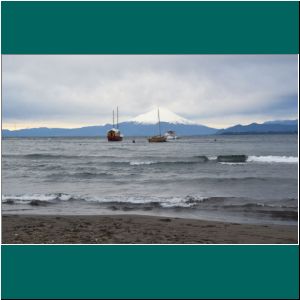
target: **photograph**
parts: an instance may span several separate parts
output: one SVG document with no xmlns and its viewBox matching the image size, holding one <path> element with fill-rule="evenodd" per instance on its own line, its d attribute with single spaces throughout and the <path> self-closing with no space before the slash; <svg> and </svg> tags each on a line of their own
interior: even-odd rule
<svg viewBox="0 0 300 300">
<path fill-rule="evenodd" d="M 0 62 L 1 102 L 0 174 L 1 214 L 0 231 L 1 299 L 299 299 L 299 1 L 27 1 L 1 0 L 1 58 Z"/>
<path fill-rule="evenodd" d="M 208 55 L 204 54 L 174 55 L 12 55 L 2 55 L 2 166 L 1 171 L 2 201 L 2 244 L 225 244 L 298 244 L 298 54 L 276 55 Z"/>
</svg>

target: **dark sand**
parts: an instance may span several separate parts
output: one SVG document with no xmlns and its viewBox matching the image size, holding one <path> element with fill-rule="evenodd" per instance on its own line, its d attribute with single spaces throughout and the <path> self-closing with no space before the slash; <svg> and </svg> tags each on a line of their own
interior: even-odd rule
<svg viewBox="0 0 300 300">
<path fill-rule="evenodd" d="M 297 226 L 259 225 L 238 224 L 176 218 L 144 216 L 130 215 L 92 216 L 60 216 L 28 215 L 2 215 L 2 243 L 20 244 L 63 244 L 67 243 L 72 244 L 135 244 L 139 243 L 146 244 L 251 244 L 288 244 L 297 243 Z"/>
</svg>

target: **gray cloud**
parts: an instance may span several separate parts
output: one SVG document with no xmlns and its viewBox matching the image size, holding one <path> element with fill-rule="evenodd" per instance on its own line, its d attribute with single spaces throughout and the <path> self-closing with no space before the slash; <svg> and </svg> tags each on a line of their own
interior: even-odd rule
<svg viewBox="0 0 300 300">
<path fill-rule="evenodd" d="M 13 123 L 31 124 L 77 126 L 99 124 L 110 121 L 112 107 L 119 105 L 121 112 L 121 119 L 126 120 L 157 106 L 163 106 L 189 119 L 216 126 L 223 126 L 251 121 L 263 121 L 275 118 L 296 118 L 298 101 L 297 68 L 298 60 L 297 55 L 142 55 L 99 55 L 81 56 L 73 55 L 41 56 L 3 55 L 3 79 L 3 125 Z"/>
</svg>

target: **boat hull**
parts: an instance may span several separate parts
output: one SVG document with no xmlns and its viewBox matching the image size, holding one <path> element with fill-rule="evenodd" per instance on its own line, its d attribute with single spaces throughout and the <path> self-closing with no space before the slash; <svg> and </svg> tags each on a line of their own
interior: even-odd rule
<svg viewBox="0 0 300 300">
<path fill-rule="evenodd" d="M 115 142 L 121 141 L 123 140 L 123 136 L 118 129 L 112 128 L 114 129 L 109 130 L 107 133 L 107 137 L 108 141 Z"/>
<path fill-rule="evenodd" d="M 109 142 L 116 142 L 124 140 L 122 139 L 124 138 L 120 136 L 116 136 L 112 137 L 108 136 L 107 138 Z"/>
<path fill-rule="evenodd" d="M 152 143 L 165 142 L 167 141 L 166 137 L 162 136 L 153 136 L 155 137 L 148 138 L 148 142 Z"/>
<path fill-rule="evenodd" d="M 169 141 L 173 141 L 177 139 L 176 135 L 175 137 L 171 136 L 166 136 L 166 139 Z"/>
</svg>

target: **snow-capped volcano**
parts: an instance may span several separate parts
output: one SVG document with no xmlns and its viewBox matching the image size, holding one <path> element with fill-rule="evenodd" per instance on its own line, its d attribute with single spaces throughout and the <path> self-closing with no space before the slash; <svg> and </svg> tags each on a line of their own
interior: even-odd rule
<svg viewBox="0 0 300 300">
<path fill-rule="evenodd" d="M 166 122 L 174 124 L 181 124 L 192 125 L 197 123 L 188 120 L 165 108 L 159 108 L 160 117 L 160 121 L 162 122 Z M 138 116 L 128 121 L 129 122 L 134 122 L 142 124 L 156 124 L 158 121 L 158 109 L 154 109 L 146 113 L 138 115 Z"/>
<path fill-rule="evenodd" d="M 208 135 L 217 133 L 217 129 L 211 128 L 186 119 L 167 109 L 159 107 L 161 126 L 161 133 L 163 134 L 168 131 L 175 131 L 178 136 Z M 108 130 L 111 130 L 112 124 L 106 124 L 98 126 L 90 126 L 79 128 L 70 129 L 58 128 L 36 128 L 13 131 L 5 130 L 1 133 L 6 136 L 81 136 L 79 137 L 88 136 L 106 136 Z M 126 138 L 131 137 L 143 136 L 147 137 L 159 134 L 158 133 L 158 110 L 156 108 L 148 112 L 140 115 L 130 120 L 119 123 L 119 127 Z"/>
</svg>

